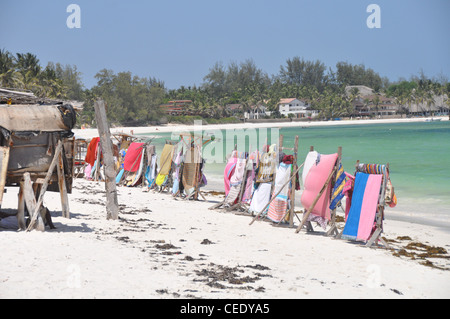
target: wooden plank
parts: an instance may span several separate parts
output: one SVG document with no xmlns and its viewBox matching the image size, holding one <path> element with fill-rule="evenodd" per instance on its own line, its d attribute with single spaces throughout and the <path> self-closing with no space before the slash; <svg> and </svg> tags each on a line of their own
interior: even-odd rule
<svg viewBox="0 0 450 319">
<path fill-rule="evenodd" d="M 290 227 L 292 227 L 294 223 L 295 205 L 295 193 L 296 189 L 295 188 L 297 180 L 296 178 L 296 174 L 295 174 L 292 181 L 291 193 L 290 200 L 291 204 L 289 212 L 289 223 Z M 293 164 L 293 170 L 296 170 L 297 168 L 298 147 L 299 140 L 299 137 L 298 134 L 295 138 L 294 148 L 294 152 L 293 157 L 294 157 Z"/>
<path fill-rule="evenodd" d="M 42 187 L 37 204 L 34 210 L 35 211 L 30 211 L 31 221 L 27 229 L 27 231 L 29 231 L 33 229 L 35 223 L 38 218 L 39 213 L 38 215 L 37 213 L 43 202 L 43 198 L 48 186 L 48 184 L 52 176 L 54 170 L 59 160 L 59 155 L 61 154 L 63 145 L 61 140 L 60 142 L 59 140 L 57 147 L 56 147 L 54 156 L 46 175 L 46 176 L 42 185 Z M 24 174 L 28 174 L 30 173 L 26 173 Z"/>
<path fill-rule="evenodd" d="M 29 172 L 24 174 L 23 189 L 23 198 L 25 202 L 27 208 L 31 215 L 30 216 L 31 218 L 36 220 L 36 225 L 35 229 L 41 231 L 45 231 L 45 227 L 44 220 L 40 213 L 40 209 L 41 204 L 36 203 L 35 193 L 34 192 Z"/>
<path fill-rule="evenodd" d="M 103 160 L 105 168 L 105 184 L 107 203 L 106 202 L 107 219 L 117 220 L 119 215 L 118 199 L 115 180 L 116 176 L 113 154 L 113 148 L 111 140 L 111 136 L 107 119 L 105 101 L 99 100 L 94 103 L 97 125 L 101 143 L 102 146 Z"/>
<path fill-rule="evenodd" d="M 6 182 L 8 165 L 9 161 L 10 153 L 10 148 L 8 147 L 0 147 L 0 150 L 2 157 L 0 172 L 0 208 L 1 206 Z"/>
<path fill-rule="evenodd" d="M 62 209 L 62 215 L 65 219 L 66 218 L 70 219 L 70 213 L 68 197 L 66 185 L 66 183 L 64 171 L 64 166 L 62 156 L 62 151 L 58 157 L 59 158 L 57 166 L 58 184 L 61 201 Z"/>
<path fill-rule="evenodd" d="M 20 184 L 18 196 L 18 209 L 17 216 L 19 229 L 24 230 L 26 229 L 25 214 L 25 204 L 23 190 L 24 184 L 22 180 L 20 183 Z"/>
<path fill-rule="evenodd" d="M 296 230 L 296 233 L 300 232 L 301 228 L 303 227 L 306 222 L 307 219 L 325 190 L 330 182 L 334 174 L 337 170 L 336 166 L 335 166 L 323 186 L 321 190 L 318 194 L 314 200 L 312 204 L 304 216 L 302 222 L 298 227 Z"/>
<path fill-rule="evenodd" d="M 290 183 L 291 181 L 296 174 L 304 165 L 304 162 L 302 165 L 298 167 L 296 171 L 293 172 L 290 178 L 280 189 L 272 198 L 262 211 L 257 214 L 250 223 L 249 225 L 252 225 L 267 208 L 268 207 L 269 207 L 271 203 L 281 192 L 284 188 L 284 187 L 288 185 L 289 181 Z"/>
<path fill-rule="evenodd" d="M 326 235 L 329 236 L 337 236 L 339 233 L 337 229 L 336 220 L 336 208 L 331 211 L 331 228 L 327 231 Z M 338 158 L 336 164 L 336 168 L 339 169 L 342 157 L 342 147 L 338 147 Z"/>
</svg>

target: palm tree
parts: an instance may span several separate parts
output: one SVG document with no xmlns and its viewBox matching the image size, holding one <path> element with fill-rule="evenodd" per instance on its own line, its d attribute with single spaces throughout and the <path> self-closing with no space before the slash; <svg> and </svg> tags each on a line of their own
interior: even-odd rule
<svg viewBox="0 0 450 319">
<path fill-rule="evenodd" d="M 14 56 L 8 51 L 4 50 L 0 50 L 0 86 L 13 88 L 19 86 L 20 80 L 18 75 L 15 69 L 15 63 Z"/>
<path fill-rule="evenodd" d="M 380 97 L 378 93 L 377 93 L 373 99 L 372 102 L 372 104 L 374 108 L 376 113 L 376 117 L 378 117 L 379 107 L 379 106 L 381 103 Z"/>
</svg>

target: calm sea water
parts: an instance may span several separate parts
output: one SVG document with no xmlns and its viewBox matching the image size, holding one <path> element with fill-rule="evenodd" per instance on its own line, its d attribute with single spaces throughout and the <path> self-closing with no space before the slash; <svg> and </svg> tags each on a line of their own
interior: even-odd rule
<svg viewBox="0 0 450 319">
<path fill-rule="evenodd" d="M 294 128 L 281 128 L 280 132 L 284 137 L 284 146 L 293 147 L 295 136 L 299 135 L 299 155 L 298 164 L 301 164 L 312 146 L 320 153 L 327 154 L 336 153 L 338 146 L 342 146 L 343 154 L 342 160 L 344 168 L 347 172 L 352 173 L 357 160 L 366 163 L 389 164 L 390 168 L 391 180 L 398 198 L 398 204 L 396 208 L 388 210 L 392 214 L 401 214 L 407 216 L 432 219 L 438 221 L 450 222 L 450 121 L 436 122 L 402 123 L 336 126 L 329 126 Z M 222 181 L 225 163 L 214 163 L 206 156 L 207 164 L 205 168 L 206 176 L 213 180 Z M 172 134 L 160 134 L 160 138 L 154 140 L 157 150 L 161 150 L 166 139 L 170 139 Z M 223 136 L 222 142 L 226 140 L 226 130 Z"/>
</svg>

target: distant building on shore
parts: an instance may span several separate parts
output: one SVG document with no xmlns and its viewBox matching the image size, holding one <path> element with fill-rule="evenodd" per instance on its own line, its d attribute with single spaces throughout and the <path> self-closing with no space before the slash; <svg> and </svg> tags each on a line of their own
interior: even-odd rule
<svg viewBox="0 0 450 319">
<path fill-rule="evenodd" d="M 283 116 L 289 116 L 290 113 L 296 118 L 314 117 L 318 116 L 319 112 L 310 108 L 310 105 L 306 101 L 295 98 L 284 98 L 279 101 L 278 106 L 279 113 Z"/>
<path fill-rule="evenodd" d="M 270 116 L 270 112 L 268 112 L 267 108 L 265 105 L 261 104 L 257 105 L 250 106 L 250 107 L 248 111 L 244 112 L 244 118 L 247 119 L 262 119 L 266 117 L 266 116 Z"/>
<path fill-rule="evenodd" d="M 160 108 L 165 114 L 174 116 L 183 115 L 190 115 L 191 111 L 190 113 L 189 107 L 193 104 L 191 100 L 172 100 L 174 101 L 170 101 L 166 104 L 160 105 Z"/>
</svg>

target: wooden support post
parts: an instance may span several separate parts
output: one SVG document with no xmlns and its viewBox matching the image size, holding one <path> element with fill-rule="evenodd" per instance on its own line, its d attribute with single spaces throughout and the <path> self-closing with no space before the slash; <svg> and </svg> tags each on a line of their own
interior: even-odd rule
<svg viewBox="0 0 450 319">
<path fill-rule="evenodd" d="M 0 166 L 0 207 L 1 207 L 5 190 L 9 160 L 10 152 L 10 146 L 9 148 L 10 143 L 10 139 L 9 139 L 5 142 L 7 142 L 7 146 L 5 147 L 0 147 L 0 157 L 1 155 Z"/>
<path fill-rule="evenodd" d="M 107 203 L 106 202 L 107 219 L 117 220 L 119 212 L 117 193 L 115 180 L 116 174 L 115 168 L 114 166 L 113 149 L 109 127 L 107 120 L 105 101 L 99 100 L 94 103 L 97 125 L 101 143 L 105 170 L 105 184 Z"/>
<path fill-rule="evenodd" d="M 23 198 L 30 214 L 30 218 L 31 218 L 37 221 L 36 229 L 40 231 L 44 231 L 45 227 L 44 220 L 45 216 L 41 216 L 40 212 L 40 208 L 41 204 L 36 203 L 35 193 L 34 193 L 30 175 L 28 172 L 24 174 L 24 180 L 22 184 L 23 186 L 22 192 Z"/>
<path fill-rule="evenodd" d="M 336 220 L 336 208 L 331 211 L 331 227 L 326 234 L 328 236 L 337 236 L 339 233 L 337 229 Z M 338 171 L 341 162 L 342 156 L 342 147 L 338 147 L 338 158 L 336 163 L 336 167 Z M 337 175 L 337 170 L 336 173 Z"/>
<path fill-rule="evenodd" d="M 38 217 L 38 212 L 43 202 L 43 198 L 48 186 L 48 184 L 55 168 L 59 160 L 59 155 L 61 154 L 63 145 L 62 141 L 59 141 L 57 147 L 56 147 L 54 156 L 49 168 L 49 169 L 44 180 L 37 204 L 33 212 L 29 208 L 31 219 L 30 223 L 27 229 L 27 231 L 29 231 L 34 228 L 34 225 Z"/>
<path fill-rule="evenodd" d="M 296 171 L 294 171 L 290 178 L 280 189 L 272 198 L 262 211 L 257 214 L 250 223 L 251 226 L 267 208 L 271 203 L 281 192 L 288 184 L 296 174 L 304 165 L 304 162 L 302 165 L 298 167 Z"/>
<path fill-rule="evenodd" d="M 294 222 L 295 206 L 295 194 L 296 188 L 295 190 L 297 180 L 296 175 L 295 173 L 292 182 L 291 192 L 290 201 L 291 204 L 289 212 L 289 227 L 293 227 Z M 298 149 L 299 137 L 298 134 L 295 138 L 294 150 L 293 159 L 293 171 L 297 171 L 297 167 Z"/>
<path fill-rule="evenodd" d="M 61 200 L 62 210 L 62 217 L 70 219 L 70 213 L 68 197 L 65 178 L 64 167 L 62 156 L 62 151 L 58 157 L 58 161 L 59 163 L 55 166 L 57 167 L 58 183 Z"/>
<path fill-rule="evenodd" d="M 25 209 L 24 192 L 23 190 L 24 184 L 23 180 L 22 182 L 21 180 L 20 184 L 18 196 L 18 211 L 17 216 L 19 229 L 24 230 L 26 229 L 25 214 Z"/>
<path fill-rule="evenodd" d="M 327 179 L 318 195 L 316 197 L 312 204 L 308 210 L 305 214 L 301 223 L 296 230 L 296 233 L 300 232 L 301 229 L 305 223 L 306 223 L 307 219 L 314 208 L 316 204 L 320 198 L 327 187 L 331 180 L 331 179 L 337 170 L 336 165 L 334 168 Z"/>
<path fill-rule="evenodd" d="M 10 147 L 8 146 L 6 147 L 0 147 L 1 157 L 0 178 L 0 208 L 1 206 L 6 182 L 8 165 L 9 163 L 10 151 Z"/>
</svg>

